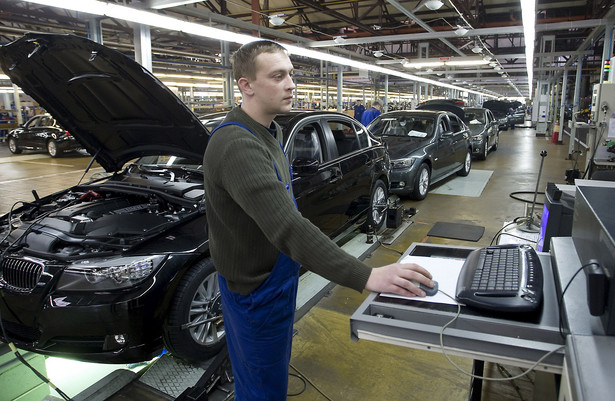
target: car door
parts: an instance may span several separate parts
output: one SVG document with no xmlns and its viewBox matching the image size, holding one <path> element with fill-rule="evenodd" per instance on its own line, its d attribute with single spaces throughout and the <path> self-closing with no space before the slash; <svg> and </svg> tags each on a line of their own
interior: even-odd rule
<svg viewBox="0 0 615 401">
<path fill-rule="evenodd" d="M 489 147 L 491 147 L 496 144 L 497 137 L 499 130 L 497 122 L 493 114 L 490 110 L 486 109 L 486 116 L 488 123 L 489 130 L 488 133 Z"/>
<path fill-rule="evenodd" d="M 348 117 L 337 115 L 327 119 L 327 126 L 334 140 L 337 153 L 337 161 L 342 174 L 336 193 L 336 203 L 343 212 L 340 216 L 340 222 L 344 225 L 369 209 L 369 199 L 371 191 L 373 167 L 378 157 L 374 149 L 371 149 L 371 140 L 365 127 Z"/>
<path fill-rule="evenodd" d="M 293 190 L 298 208 L 304 217 L 308 218 L 326 234 L 330 235 L 338 230 L 343 220 L 344 206 L 339 204 L 340 190 L 339 183 L 342 178 L 342 173 L 339 161 L 337 159 L 337 152 L 331 151 L 335 144 L 329 132 L 325 130 L 326 122 L 322 123 L 318 118 L 308 118 L 297 123 L 289 134 L 285 150 L 290 163 L 293 168 Z"/>
<path fill-rule="evenodd" d="M 452 144 L 453 152 L 452 158 L 453 162 L 451 168 L 455 169 L 461 166 L 465 161 L 468 149 L 467 142 L 468 130 L 464 122 L 455 115 L 449 115 L 449 119 L 451 124 L 452 136 Z"/>
<path fill-rule="evenodd" d="M 446 175 L 453 169 L 456 162 L 454 156 L 454 143 L 455 139 L 451 127 L 449 117 L 445 114 L 441 114 L 438 119 L 436 138 L 436 146 L 432 155 L 432 182 L 437 180 Z"/>
<path fill-rule="evenodd" d="M 43 116 L 36 116 L 27 121 L 27 122 L 23 129 L 22 133 L 20 135 L 20 142 L 22 146 L 30 146 L 28 147 L 38 146 L 37 135 L 40 130 L 39 125 L 41 120 Z"/>
</svg>

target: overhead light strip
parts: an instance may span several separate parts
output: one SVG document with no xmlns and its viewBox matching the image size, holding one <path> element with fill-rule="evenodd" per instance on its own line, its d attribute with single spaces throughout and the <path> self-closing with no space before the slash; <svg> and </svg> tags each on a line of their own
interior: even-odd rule
<svg viewBox="0 0 615 401">
<path fill-rule="evenodd" d="M 179 31 L 207 38 L 243 44 L 258 40 L 253 36 L 242 34 L 185 21 L 152 12 L 95 0 L 25 0 L 29 2 L 59 8 L 118 19 L 175 31 Z M 363 70 L 368 70 L 420 82 L 490 97 L 498 97 L 489 94 L 428 79 L 362 62 L 292 45 L 281 43 L 291 54 L 308 57 L 317 60 L 322 60 Z"/>
<path fill-rule="evenodd" d="M 528 96 L 532 98 L 533 72 L 534 49 L 535 35 L 536 7 L 536 0 L 520 0 L 521 2 L 523 27 L 524 33 L 525 50 L 527 74 L 528 75 L 529 91 Z"/>
</svg>

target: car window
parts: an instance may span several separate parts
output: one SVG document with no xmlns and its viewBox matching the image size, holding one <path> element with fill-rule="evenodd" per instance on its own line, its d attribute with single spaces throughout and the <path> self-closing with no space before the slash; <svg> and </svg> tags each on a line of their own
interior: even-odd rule
<svg viewBox="0 0 615 401">
<path fill-rule="evenodd" d="M 334 138 L 337 148 L 339 157 L 360 149 L 360 145 L 358 137 L 353 124 L 344 121 L 334 120 L 328 121 L 328 123 Z"/>
<path fill-rule="evenodd" d="M 43 116 L 40 120 L 38 126 L 44 127 L 53 126 L 54 120 L 49 116 Z"/>
<path fill-rule="evenodd" d="M 39 121 L 40 121 L 40 117 L 34 117 L 28 121 L 24 127 L 27 128 L 32 128 L 36 127 Z"/>
<path fill-rule="evenodd" d="M 449 115 L 452 132 L 456 133 L 459 132 L 463 130 L 463 126 L 457 118 L 456 116 L 450 116 Z"/>
<path fill-rule="evenodd" d="M 472 125 L 477 124 L 477 125 L 481 124 L 485 124 L 485 113 L 479 111 L 475 112 L 467 112 L 466 110 L 465 116 L 465 120 L 467 124 Z"/>
<path fill-rule="evenodd" d="M 318 134 L 319 130 L 318 124 L 309 124 L 299 129 L 291 139 L 290 157 L 289 158 L 291 164 L 298 158 L 309 159 L 313 160 L 314 159 L 322 163 L 324 159 L 322 150 L 321 135 Z"/>
<path fill-rule="evenodd" d="M 371 143 L 369 136 L 366 129 L 361 126 L 359 126 L 355 124 L 354 126 L 355 133 L 356 131 L 358 142 L 359 140 L 359 145 L 361 149 L 369 147 Z"/>
<path fill-rule="evenodd" d="M 449 127 L 448 121 L 449 120 L 444 117 L 443 116 L 440 120 L 438 125 L 440 133 L 442 134 L 443 133 L 450 132 L 451 130 Z"/>
</svg>

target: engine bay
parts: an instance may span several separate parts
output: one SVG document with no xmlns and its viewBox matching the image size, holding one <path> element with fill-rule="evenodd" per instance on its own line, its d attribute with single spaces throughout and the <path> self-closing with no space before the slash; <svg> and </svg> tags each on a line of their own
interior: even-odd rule
<svg viewBox="0 0 615 401">
<path fill-rule="evenodd" d="M 0 250 L 4 250 L 10 245 L 11 251 L 42 257 L 64 259 L 69 259 L 128 249 L 166 230 L 189 216 L 199 212 L 199 204 L 150 190 L 139 189 L 131 186 L 121 191 L 121 186 L 116 182 L 111 185 L 79 186 L 53 197 L 44 198 L 32 203 L 27 203 L 11 213 L 11 232 L 7 234 L 9 226 L 4 220 L 0 238 L 7 237 L 0 245 Z"/>
</svg>

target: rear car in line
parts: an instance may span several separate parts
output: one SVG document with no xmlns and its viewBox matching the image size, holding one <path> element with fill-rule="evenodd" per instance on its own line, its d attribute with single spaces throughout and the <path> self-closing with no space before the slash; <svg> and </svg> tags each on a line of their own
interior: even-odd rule
<svg viewBox="0 0 615 401">
<path fill-rule="evenodd" d="M 472 160 L 472 150 L 468 128 L 458 116 L 450 112 L 444 111 L 418 110 L 385 112 L 379 116 L 368 126 L 368 130 L 383 141 L 386 145 L 391 159 L 390 186 L 390 192 L 417 200 L 421 200 L 425 198 L 431 185 L 454 174 L 466 177 L 470 172 Z"/>
<path fill-rule="evenodd" d="M 49 114 L 41 114 L 31 118 L 23 125 L 9 132 L 7 136 L 8 147 L 11 153 L 16 154 L 20 154 L 25 149 L 44 149 L 52 157 L 56 157 L 60 156 L 65 152 L 77 150 L 82 148 L 81 144 Z"/>
</svg>

